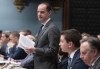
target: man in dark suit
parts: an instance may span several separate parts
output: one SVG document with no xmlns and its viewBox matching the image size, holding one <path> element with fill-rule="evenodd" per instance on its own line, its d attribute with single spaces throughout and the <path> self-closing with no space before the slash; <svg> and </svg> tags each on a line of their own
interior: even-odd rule
<svg viewBox="0 0 100 69">
<path fill-rule="evenodd" d="M 14 47 L 13 45 L 13 47 L 9 49 L 10 54 L 10 58 L 14 59 L 15 60 L 20 60 L 24 59 L 27 55 L 28 54 L 24 51 L 25 50 L 19 47 L 18 48 L 16 44 Z"/>
<path fill-rule="evenodd" d="M 86 39 L 82 39 L 81 42 L 80 50 L 81 54 L 80 56 L 85 63 L 86 64 L 91 67 L 89 68 L 92 69 L 100 69 L 100 40 L 95 37 L 89 37 Z"/>
<path fill-rule="evenodd" d="M 23 50 L 25 49 L 23 49 L 19 47 L 18 48 L 19 37 L 20 37 L 19 33 L 15 31 L 16 32 L 12 32 L 9 37 L 11 41 L 11 42 L 15 44 L 13 47 L 9 49 L 10 57 L 11 58 L 16 60 L 20 60 L 25 58 L 27 55 L 27 53 Z"/>
<path fill-rule="evenodd" d="M 9 31 L 4 31 L 6 32 L 2 32 L 1 40 L 2 44 L 1 48 L 0 49 L 0 57 L 4 57 L 4 59 L 7 59 L 9 56 L 9 46 L 7 45 L 9 41 L 9 37 L 10 33 Z"/>
<path fill-rule="evenodd" d="M 44 25 L 39 32 L 38 35 L 35 47 L 33 48 L 27 49 L 27 52 L 33 52 L 34 54 L 34 69 L 58 69 L 58 56 L 57 58 L 59 48 L 59 44 L 60 32 L 58 28 L 56 26 L 52 21 L 50 17 L 51 13 L 51 8 L 49 4 L 47 3 L 42 3 L 40 4 L 39 5 L 37 11 L 38 16 L 38 20 L 43 24 L 41 25 Z"/>
<path fill-rule="evenodd" d="M 59 69 L 68 69 L 66 67 L 68 64 L 67 60 L 68 62 L 68 53 L 63 52 L 62 53 L 61 48 L 59 48 L 59 55 L 58 53 L 59 57 Z"/>
<path fill-rule="evenodd" d="M 61 34 L 60 41 L 59 46 L 60 44 L 61 49 L 63 52 L 67 52 L 68 54 L 68 58 L 69 56 L 68 61 L 68 65 L 66 65 L 66 69 L 88 69 L 88 66 L 86 65 L 85 64 L 81 59 L 80 56 L 80 51 L 79 46 L 80 48 L 80 42 L 81 36 L 79 32 L 75 29 L 70 29 L 68 30 L 62 31 Z"/>
</svg>

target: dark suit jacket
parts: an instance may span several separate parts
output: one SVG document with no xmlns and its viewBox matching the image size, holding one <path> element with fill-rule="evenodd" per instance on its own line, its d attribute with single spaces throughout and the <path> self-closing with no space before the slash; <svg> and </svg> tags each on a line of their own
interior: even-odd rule
<svg viewBox="0 0 100 69">
<path fill-rule="evenodd" d="M 24 68 L 30 69 L 34 69 L 34 58 L 33 60 L 34 55 L 32 54 L 28 54 L 25 59 L 22 60 L 20 66 Z"/>
<path fill-rule="evenodd" d="M 80 57 L 80 50 L 77 50 L 75 54 L 74 55 L 71 65 L 70 69 L 88 69 L 88 66 L 86 65 L 85 64 Z"/>
<path fill-rule="evenodd" d="M 10 57 L 16 60 L 20 60 L 25 58 L 27 55 L 25 51 L 21 48 L 19 46 L 17 49 L 15 45 L 14 47 L 10 48 Z"/>
<path fill-rule="evenodd" d="M 100 69 L 100 56 L 97 61 L 95 63 L 93 67 L 93 69 Z"/>
<path fill-rule="evenodd" d="M 61 60 L 61 62 L 59 62 L 59 69 L 67 69 L 68 61 L 67 63 L 68 59 L 68 56 L 66 55 L 64 55 Z"/>
<path fill-rule="evenodd" d="M 6 53 L 7 49 L 7 44 L 5 44 L 1 47 L 0 51 L 0 55 L 1 54 L 5 56 L 7 56 L 7 51 Z"/>
<path fill-rule="evenodd" d="M 58 28 L 57 29 L 56 25 L 53 24 L 55 23 L 52 23 L 51 19 L 44 27 L 42 31 L 38 36 L 38 38 L 36 44 L 36 49 L 37 47 L 36 52 L 34 55 L 34 69 L 58 69 L 58 57 L 57 56 L 59 48 L 59 44 L 60 32 Z"/>
<path fill-rule="evenodd" d="M 1 47 L 0 52 L 0 54 L 4 55 L 4 59 L 8 59 L 10 55 L 8 52 L 8 48 L 7 44 L 5 44 Z"/>
</svg>

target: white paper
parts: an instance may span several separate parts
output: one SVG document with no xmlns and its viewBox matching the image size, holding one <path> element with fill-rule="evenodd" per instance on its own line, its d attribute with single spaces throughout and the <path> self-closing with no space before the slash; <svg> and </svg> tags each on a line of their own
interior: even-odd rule
<svg viewBox="0 0 100 69">
<path fill-rule="evenodd" d="M 20 34 L 19 43 L 18 42 L 18 47 L 20 47 L 25 50 L 27 48 L 33 48 L 35 44 L 35 42 L 30 39 L 29 38 L 25 36 Z"/>
<path fill-rule="evenodd" d="M 5 60 L 0 60 L 0 64 L 7 63 L 9 63 L 9 61 Z"/>
</svg>

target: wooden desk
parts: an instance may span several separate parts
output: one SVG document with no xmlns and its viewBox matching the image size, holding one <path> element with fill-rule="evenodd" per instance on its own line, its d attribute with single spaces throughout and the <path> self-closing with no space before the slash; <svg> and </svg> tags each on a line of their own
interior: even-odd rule
<svg viewBox="0 0 100 69">
<path fill-rule="evenodd" d="M 15 69 L 25 69 L 27 68 L 17 67 L 12 68 Z"/>
<path fill-rule="evenodd" d="M 23 68 L 19 66 L 20 67 L 17 67 L 7 68 L 8 66 L 8 65 L 3 68 L 3 66 L 6 64 L 0 64 L 0 69 L 26 69 L 27 68 Z"/>
</svg>

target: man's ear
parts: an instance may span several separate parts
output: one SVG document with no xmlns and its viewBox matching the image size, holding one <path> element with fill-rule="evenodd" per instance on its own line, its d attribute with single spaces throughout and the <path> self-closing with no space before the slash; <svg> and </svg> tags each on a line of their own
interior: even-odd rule
<svg viewBox="0 0 100 69">
<path fill-rule="evenodd" d="M 49 17 L 51 15 L 52 11 L 49 11 Z"/>
<path fill-rule="evenodd" d="M 94 56 L 96 56 L 98 52 L 96 49 L 93 49 L 92 54 L 93 52 Z"/>
<path fill-rule="evenodd" d="M 69 47 L 72 47 L 73 45 L 73 43 L 72 42 L 68 42 Z"/>
</svg>

